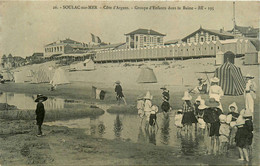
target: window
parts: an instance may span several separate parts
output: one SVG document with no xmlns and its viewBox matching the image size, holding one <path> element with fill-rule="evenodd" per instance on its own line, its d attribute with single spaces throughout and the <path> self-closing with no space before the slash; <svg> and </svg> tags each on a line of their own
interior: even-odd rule
<svg viewBox="0 0 260 166">
<path fill-rule="evenodd" d="M 219 45 L 217 48 L 218 49 L 220 49 Z"/>
<path fill-rule="evenodd" d="M 188 52 L 188 49 L 187 50 Z"/>
<path fill-rule="evenodd" d="M 85 66 L 86 66 L 86 63 L 82 64 Z"/>
<path fill-rule="evenodd" d="M 214 41 L 215 39 L 214 35 L 213 37 L 212 35 L 211 40 Z"/>
<path fill-rule="evenodd" d="M 200 38 L 200 42 L 204 42 L 204 36 L 203 36 L 201 37 Z"/>
<path fill-rule="evenodd" d="M 136 41 L 138 41 L 138 36 L 136 36 Z"/>
<path fill-rule="evenodd" d="M 160 37 L 157 38 L 157 43 L 160 43 Z"/>
<path fill-rule="evenodd" d="M 205 49 L 206 51 L 206 46 Z"/>
<path fill-rule="evenodd" d="M 57 51 L 59 52 L 59 47 L 57 47 Z"/>
<path fill-rule="evenodd" d="M 126 42 L 129 42 L 129 37 L 126 37 Z"/>
<path fill-rule="evenodd" d="M 62 51 L 62 46 L 60 46 L 60 51 Z"/>
<path fill-rule="evenodd" d="M 146 36 L 144 36 L 144 42 L 146 42 Z"/>
<path fill-rule="evenodd" d="M 211 50 L 213 50 L 213 47 L 211 47 Z"/>
</svg>

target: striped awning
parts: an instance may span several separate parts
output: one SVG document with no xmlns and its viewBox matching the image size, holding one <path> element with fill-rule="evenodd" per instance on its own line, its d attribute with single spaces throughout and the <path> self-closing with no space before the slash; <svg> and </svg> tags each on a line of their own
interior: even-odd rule
<svg viewBox="0 0 260 166">
<path fill-rule="evenodd" d="M 244 91 L 246 83 L 244 79 L 241 71 L 239 67 L 237 67 L 233 64 L 229 62 L 227 62 L 223 64 L 223 65 L 216 69 L 215 74 L 216 77 L 220 79 L 219 85 L 221 86 L 225 95 L 234 95 L 232 96 L 242 95 Z"/>
</svg>

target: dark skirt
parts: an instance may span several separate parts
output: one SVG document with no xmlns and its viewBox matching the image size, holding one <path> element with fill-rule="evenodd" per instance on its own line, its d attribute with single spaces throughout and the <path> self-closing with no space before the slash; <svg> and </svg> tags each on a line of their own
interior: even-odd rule
<svg viewBox="0 0 260 166">
<path fill-rule="evenodd" d="M 155 126 L 156 118 L 157 120 L 156 114 L 150 114 L 149 123 L 151 126 Z"/>
<path fill-rule="evenodd" d="M 35 124 L 39 125 L 42 125 L 44 120 L 44 117 L 40 116 L 37 116 L 36 119 L 37 123 Z"/>
<path fill-rule="evenodd" d="M 193 112 L 191 111 L 189 112 L 184 112 L 182 122 L 182 124 L 188 124 L 197 123 L 198 122 Z"/>
<path fill-rule="evenodd" d="M 241 148 L 245 148 L 250 143 L 248 137 L 249 139 L 248 134 L 248 132 L 246 128 L 245 127 L 242 127 L 238 128 L 235 138 L 236 146 L 240 147 Z M 251 142 L 252 144 L 252 139 Z"/>
</svg>

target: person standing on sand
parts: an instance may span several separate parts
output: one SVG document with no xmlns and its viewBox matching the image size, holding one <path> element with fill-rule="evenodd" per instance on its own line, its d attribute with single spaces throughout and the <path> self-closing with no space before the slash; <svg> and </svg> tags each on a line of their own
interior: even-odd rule
<svg viewBox="0 0 260 166">
<path fill-rule="evenodd" d="M 256 90 L 256 86 L 255 82 L 252 81 L 252 80 L 254 77 L 248 74 L 246 76 L 246 86 L 244 94 L 245 100 L 245 102 L 246 110 L 250 110 L 252 113 L 253 115 L 254 109 L 254 100 L 256 97 L 256 93 L 255 95 Z"/>
<path fill-rule="evenodd" d="M 45 115 L 45 111 L 43 102 L 47 100 L 48 99 L 47 97 L 40 94 L 38 94 L 37 97 L 38 98 L 34 101 L 37 102 L 37 105 L 35 113 L 36 113 L 36 119 L 38 128 L 38 132 L 37 136 L 42 136 L 43 134 L 41 128 L 41 127 L 43 123 Z"/>
<path fill-rule="evenodd" d="M 222 89 L 218 84 L 219 83 L 219 79 L 216 77 L 215 77 L 211 79 L 211 85 L 209 91 L 209 98 L 214 98 L 218 103 L 219 101 L 219 108 L 223 111 L 222 105 L 220 101 L 222 96 L 224 96 L 224 93 Z"/>
<path fill-rule="evenodd" d="M 120 86 L 120 81 L 116 81 L 115 84 L 116 84 L 115 89 L 116 94 L 116 98 L 118 102 L 118 105 L 120 105 L 121 99 L 124 101 L 125 105 L 127 105 L 125 98 L 122 91 L 123 91 L 121 85 Z"/>
</svg>

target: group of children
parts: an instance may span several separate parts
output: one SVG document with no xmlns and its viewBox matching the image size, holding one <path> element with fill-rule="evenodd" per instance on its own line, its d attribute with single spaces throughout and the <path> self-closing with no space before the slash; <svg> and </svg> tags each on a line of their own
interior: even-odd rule
<svg viewBox="0 0 260 166">
<path fill-rule="evenodd" d="M 249 157 L 252 150 L 251 146 L 253 137 L 253 114 L 251 110 L 245 108 L 238 112 L 238 108 L 235 102 L 231 103 L 228 108 L 228 113 L 224 114 L 223 108 L 220 101 L 223 92 L 216 83 L 213 83 L 211 91 L 209 97 L 206 101 L 199 96 L 196 98 L 195 103 L 192 103 L 192 97 L 187 90 L 184 92 L 182 109 L 178 109 L 174 117 L 174 122 L 177 128 L 177 136 L 181 134 L 184 130 L 187 134 L 192 133 L 193 129 L 197 130 L 205 136 L 210 138 L 210 145 L 208 145 L 208 153 L 211 154 L 227 153 L 230 146 L 231 146 L 235 143 L 239 150 L 240 156 L 240 160 L 244 160 L 249 161 Z M 158 106 L 152 104 L 152 95 L 148 91 L 145 97 L 139 96 L 137 103 L 138 114 L 142 119 L 146 119 L 146 127 L 150 127 L 154 128 L 157 124 L 156 119 L 156 114 L 158 111 Z M 163 86 L 162 101 L 161 108 L 165 117 L 171 109 L 169 102 L 169 91 Z M 218 82 L 217 78 L 213 78 L 211 82 Z"/>
</svg>

